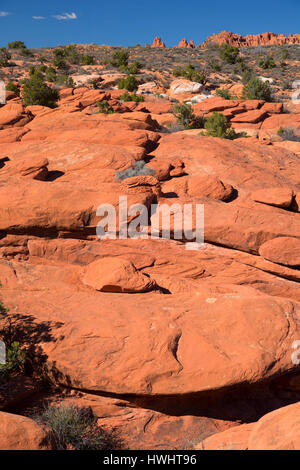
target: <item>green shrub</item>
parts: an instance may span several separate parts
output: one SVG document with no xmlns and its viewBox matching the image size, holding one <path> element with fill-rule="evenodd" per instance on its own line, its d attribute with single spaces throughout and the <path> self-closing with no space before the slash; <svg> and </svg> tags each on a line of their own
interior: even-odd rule
<svg viewBox="0 0 300 470">
<path fill-rule="evenodd" d="M 173 109 L 173 113 L 177 119 L 177 122 L 185 128 L 183 129 L 188 129 L 203 128 L 204 126 L 204 118 L 199 116 L 196 116 L 193 112 L 192 106 L 188 104 L 183 103 L 179 103 L 174 105 Z"/>
<path fill-rule="evenodd" d="M 236 138 L 237 136 L 234 130 L 230 128 L 230 125 L 227 120 L 225 116 L 221 113 L 214 111 L 210 117 L 206 118 L 204 126 L 207 132 L 202 134 L 203 135 L 228 139 L 232 140 Z"/>
<path fill-rule="evenodd" d="M 53 69 L 55 68 L 50 66 L 50 68 L 49 66 L 45 72 L 46 81 L 55 83 L 57 77 L 57 73 L 55 69 Z"/>
<path fill-rule="evenodd" d="M 97 419 L 90 408 L 80 408 L 73 404 L 54 404 L 47 407 L 39 418 L 40 421 L 50 427 L 52 439 L 57 450 L 65 450 L 71 448 L 75 450 L 97 450 L 112 449 L 115 447 L 112 436 L 111 436 L 97 425 Z"/>
<path fill-rule="evenodd" d="M 76 46 L 74 45 L 68 45 L 70 46 L 65 46 L 61 48 L 54 49 L 54 51 L 53 51 L 55 59 L 64 59 L 71 63 L 76 65 L 80 64 L 81 58 L 81 56 L 78 51 Z"/>
<path fill-rule="evenodd" d="M 100 102 L 98 100 L 97 105 L 99 109 L 98 111 L 99 113 L 108 114 L 113 114 L 115 112 L 114 110 L 109 104 L 107 100 L 104 100 Z"/>
<path fill-rule="evenodd" d="M 64 58 L 58 56 L 53 60 L 53 64 L 57 69 L 62 70 L 67 70 L 69 67 Z"/>
<path fill-rule="evenodd" d="M 20 343 L 16 341 L 12 343 L 6 352 L 6 364 L 0 364 L 0 382 L 8 378 L 12 373 L 20 371 L 23 367 L 25 362 L 26 355 L 24 351 L 20 347 Z"/>
<path fill-rule="evenodd" d="M 283 61 L 289 58 L 289 53 L 288 48 L 287 50 L 286 48 L 282 50 L 281 53 L 281 58 Z"/>
<path fill-rule="evenodd" d="M 9 81 L 6 86 L 6 90 L 8 91 L 12 91 L 13 92 L 18 96 L 20 95 L 20 90 L 18 86 L 14 83 L 11 81 Z"/>
<path fill-rule="evenodd" d="M 268 82 L 264 82 L 260 79 L 257 77 L 252 77 L 248 82 L 248 83 L 244 85 L 242 93 L 242 98 L 245 99 L 259 99 L 264 100 L 268 102 L 272 102 L 272 97 L 270 87 Z"/>
<path fill-rule="evenodd" d="M 21 49 L 20 52 L 21 55 L 25 57 L 34 57 L 34 54 L 28 49 Z"/>
<path fill-rule="evenodd" d="M 86 54 L 84 55 L 82 55 L 81 59 L 81 63 L 84 65 L 93 65 L 95 64 L 95 60 L 94 56 Z"/>
<path fill-rule="evenodd" d="M 130 94 L 127 92 L 126 92 L 119 97 L 120 101 L 127 102 L 133 101 L 136 102 L 143 102 L 144 100 L 143 96 L 141 95 L 136 95 L 136 93 Z"/>
<path fill-rule="evenodd" d="M 136 61 L 134 61 L 134 62 L 126 67 L 124 71 L 126 71 L 130 74 L 134 75 L 138 73 L 142 67 L 142 64 L 140 62 Z M 122 71 L 122 66 L 121 69 Z"/>
<path fill-rule="evenodd" d="M 155 170 L 145 166 L 145 162 L 142 160 L 136 162 L 133 167 L 131 167 L 123 171 L 117 171 L 116 174 L 116 180 L 121 181 L 127 178 L 129 178 L 135 176 L 155 175 Z"/>
<path fill-rule="evenodd" d="M 231 98 L 231 96 L 228 89 L 223 89 L 221 88 L 216 90 L 216 95 L 225 99 L 230 100 Z"/>
<path fill-rule="evenodd" d="M 0 48 L 0 67 L 5 67 L 9 66 L 9 61 L 11 58 L 11 56 L 5 47 L 1 47 L 3 48 Z"/>
<path fill-rule="evenodd" d="M 300 142 L 300 135 L 297 135 L 294 130 L 293 128 L 289 127 L 284 128 L 280 127 L 277 132 L 277 134 L 285 140 L 287 141 L 291 141 Z"/>
<path fill-rule="evenodd" d="M 251 78 L 255 77 L 254 72 L 249 68 L 245 68 L 242 73 L 242 80 L 241 80 L 244 85 L 248 83 L 249 82 Z"/>
<path fill-rule="evenodd" d="M 75 88 L 75 84 L 73 78 L 70 76 L 66 74 L 57 74 L 55 80 L 55 84 L 60 86 L 64 86 L 70 88 Z"/>
<path fill-rule="evenodd" d="M 263 69 L 265 70 L 274 68 L 276 65 L 274 60 L 272 56 L 270 56 L 263 58 L 262 56 L 259 60 L 259 66 Z"/>
<path fill-rule="evenodd" d="M 24 42 L 22 41 L 14 41 L 10 43 L 8 43 L 8 48 L 11 49 L 27 49 L 27 48 Z"/>
<path fill-rule="evenodd" d="M 180 67 L 177 68 L 173 70 L 172 74 L 176 77 L 183 77 L 189 80 L 203 84 L 205 84 L 207 80 L 207 74 L 203 71 L 197 71 L 193 65 L 189 64 L 186 68 Z"/>
<path fill-rule="evenodd" d="M 23 99 L 25 106 L 32 105 L 39 105 L 46 106 L 52 108 L 57 107 L 57 102 L 59 98 L 59 94 L 57 90 L 49 87 L 39 75 L 35 75 L 28 79 L 24 79 L 24 87 L 22 93 Z"/>
<path fill-rule="evenodd" d="M 132 92 L 137 90 L 138 88 L 138 82 L 134 76 L 132 75 L 130 75 L 120 80 L 118 86 L 119 89 L 125 89 Z"/>
<path fill-rule="evenodd" d="M 95 89 L 99 89 L 99 85 L 97 80 L 96 79 L 92 79 L 90 82 L 94 90 Z"/>
<path fill-rule="evenodd" d="M 239 49 L 233 46 L 231 46 L 227 44 L 222 44 L 222 45 L 219 50 L 220 58 L 225 62 L 229 64 L 235 64 L 237 61 L 239 54 Z"/>
<path fill-rule="evenodd" d="M 112 58 L 110 62 L 112 66 L 119 68 L 128 66 L 129 52 L 124 50 L 116 50 L 113 54 Z"/>
</svg>

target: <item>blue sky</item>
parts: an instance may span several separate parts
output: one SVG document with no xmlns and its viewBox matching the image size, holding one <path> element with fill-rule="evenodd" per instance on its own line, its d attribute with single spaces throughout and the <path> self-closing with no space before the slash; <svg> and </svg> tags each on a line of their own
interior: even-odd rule
<svg viewBox="0 0 300 470">
<path fill-rule="evenodd" d="M 91 43 L 127 46 L 152 42 L 155 36 L 161 36 L 167 46 L 175 45 L 184 37 L 198 44 L 211 34 L 226 29 L 243 35 L 271 31 L 277 33 L 300 33 L 299 23 L 300 13 L 300 0 L 226 0 L 216 0 L 212 1 L 190 0 L 184 2 L 180 0 L 112 0 L 98 1 L 84 0 L 76 1 L 54 0 L 50 2 L 15 0 L 14 2 L 0 0 L 0 22 L 1 40 L 0 47 L 14 40 L 23 40 L 28 47 L 36 47 L 53 46 L 74 43 Z"/>
</svg>

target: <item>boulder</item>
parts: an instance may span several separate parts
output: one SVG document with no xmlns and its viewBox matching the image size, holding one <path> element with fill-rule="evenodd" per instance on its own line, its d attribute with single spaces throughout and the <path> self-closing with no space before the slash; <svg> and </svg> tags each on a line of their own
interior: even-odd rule
<svg viewBox="0 0 300 470">
<path fill-rule="evenodd" d="M 182 79 L 175 79 L 170 85 L 170 91 L 173 95 L 177 95 L 187 93 L 198 93 L 199 91 L 203 86 L 202 84 L 188 80 Z"/>
<path fill-rule="evenodd" d="M 248 424 L 244 424 L 232 427 L 220 433 L 216 433 L 206 439 L 200 443 L 194 448 L 197 450 L 247 450 L 249 437 L 256 423 L 250 423 Z"/>
<path fill-rule="evenodd" d="M 259 254 L 264 257 L 264 258 L 273 262 L 292 267 L 300 267 L 300 238 L 286 237 L 279 237 L 268 241 L 261 245 L 259 249 Z"/>
<path fill-rule="evenodd" d="M 30 160 L 29 158 L 22 161 L 17 165 L 17 169 L 21 176 L 25 176 L 34 179 L 43 181 L 47 179 L 48 171 L 47 167 L 49 163 L 48 159 L 43 157 L 37 156 L 33 156 Z"/>
<path fill-rule="evenodd" d="M 300 446 L 300 421 L 299 416 L 300 406 L 300 402 L 280 408 L 269 413 L 262 417 L 254 426 L 250 434 L 248 442 L 248 450 L 299 450 Z"/>
<path fill-rule="evenodd" d="M 82 278 L 83 283 L 99 291 L 106 292 L 118 292 L 127 293 L 146 292 L 154 289 L 156 285 L 151 279 L 138 271 L 130 261 L 117 257 L 106 257 L 106 258 L 98 260 L 87 266 Z"/>
<path fill-rule="evenodd" d="M 0 426 L 1 430 L 0 439 L 0 450 L 44 450 L 48 448 L 46 431 L 34 421 L 27 417 L 4 412 L 0 412 Z"/>
<path fill-rule="evenodd" d="M 275 188 L 268 188 L 262 189 L 255 191 L 251 194 L 252 199 L 257 202 L 283 208 L 285 209 L 290 207 L 293 201 L 294 193 L 290 188 L 279 187 Z"/>
</svg>

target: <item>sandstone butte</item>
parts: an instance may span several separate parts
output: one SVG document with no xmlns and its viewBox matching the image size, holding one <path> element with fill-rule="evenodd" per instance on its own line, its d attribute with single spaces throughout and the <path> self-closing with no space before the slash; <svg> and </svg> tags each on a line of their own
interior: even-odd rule
<svg viewBox="0 0 300 470">
<path fill-rule="evenodd" d="M 53 445 L 46 439 L 48 431 L 27 413 L 35 404 L 39 383 L 35 377 L 46 376 L 53 386 L 52 402 L 91 408 L 99 423 L 107 432 L 116 431 L 125 447 L 131 449 L 238 449 L 300 449 L 300 385 L 298 344 L 300 337 L 300 153 L 296 145 L 289 147 L 278 134 L 278 128 L 289 126 L 300 133 L 300 110 L 284 112 L 282 103 L 266 103 L 262 100 L 228 100 L 214 95 L 192 105 L 195 115 L 209 115 L 214 111 L 223 113 L 235 129 L 245 131 L 252 136 L 230 140 L 200 135 L 199 129 L 168 131 L 167 123 L 176 124 L 170 97 L 189 100 L 201 93 L 198 84 L 176 78 L 163 92 L 162 98 L 148 92 L 141 103 L 119 101 L 124 90 L 103 88 L 95 91 L 87 87 L 61 88 L 58 108 L 52 109 L 42 106 L 23 107 L 20 98 L 14 97 L 0 108 L 0 294 L 1 306 L 0 331 L 4 331 L 8 324 L 33 361 L 35 376 L 27 369 L 11 379 L 13 384 L 7 391 L 0 389 L 0 449 L 46 449 Z M 175 223 L 171 217 L 171 237 L 99 240 L 95 230 L 101 218 L 97 210 L 101 204 L 111 204 L 120 218 L 119 196 L 127 196 L 128 206 L 142 204 L 149 208 L 151 204 L 204 206 L 204 245 L 199 250 L 189 250 L 185 236 L 174 237 Z M 150 172 L 120 180 L 115 176 L 143 161 Z M 105 100 L 115 110 L 114 114 L 97 114 L 97 102 Z M 136 216 L 131 214 L 125 222 L 134 221 Z"/>
<path fill-rule="evenodd" d="M 254 35 L 248 35 L 244 36 L 227 31 L 222 31 L 222 32 L 211 35 L 202 43 L 198 46 L 205 48 L 211 43 L 220 44 L 228 44 L 237 47 L 252 47 L 274 45 L 272 46 L 281 45 L 285 45 L 300 44 L 300 34 L 291 34 L 287 36 L 270 32 Z M 196 48 L 195 44 L 193 40 L 188 42 L 186 38 L 183 38 L 176 47 L 181 48 Z M 165 47 L 164 43 L 160 37 L 156 37 L 153 42 L 152 47 Z"/>
</svg>

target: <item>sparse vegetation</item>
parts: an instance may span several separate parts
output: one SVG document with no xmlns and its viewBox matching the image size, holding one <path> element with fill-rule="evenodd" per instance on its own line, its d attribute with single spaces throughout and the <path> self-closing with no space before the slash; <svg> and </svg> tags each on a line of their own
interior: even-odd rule
<svg viewBox="0 0 300 470">
<path fill-rule="evenodd" d="M 265 57 L 261 57 L 259 60 L 259 65 L 262 69 L 266 70 L 271 69 L 275 67 L 276 67 L 275 61 L 274 60 L 272 56 L 269 56 Z"/>
<path fill-rule="evenodd" d="M 120 101 L 127 102 L 133 101 L 136 102 L 143 102 L 144 100 L 143 96 L 142 95 L 138 95 L 135 93 L 131 94 L 127 92 L 126 92 L 119 97 Z"/>
<path fill-rule="evenodd" d="M 11 58 L 11 56 L 7 49 L 5 47 L 1 47 L 3 48 L 0 48 L 0 67 L 5 67 L 9 66 L 9 61 Z"/>
<path fill-rule="evenodd" d="M 6 86 L 6 90 L 8 91 L 12 91 L 13 92 L 18 96 L 20 95 L 20 91 L 19 87 L 14 83 L 15 82 L 9 81 Z"/>
<path fill-rule="evenodd" d="M 268 82 L 264 82 L 260 79 L 257 77 L 251 77 L 247 84 L 245 84 L 243 88 L 242 95 L 243 99 L 261 99 L 266 101 L 271 103 L 272 99 L 271 90 Z"/>
<path fill-rule="evenodd" d="M 83 54 L 85 55 L 82 55 L 81 59 L 81 63 L 84 65 L 93 65 L 95 64 L 95 60 L 94 56 L 87 54 Z"/>
<path fill-rule="evenodd" d="M 156 171 L 152 169 L 146 166 L 145 167 L 145 162 L 142 160 L 136 162 L 133 167 L 127 169 L 123 171 L 117 171 L 116 174 L 116 179 L 119 181 L 135 176 L 139 176 L 154 175 Z"/>
<path fill-rule="evenodd" d="M 112 66 L 117 68 L 121 68 L 121 69 L 128 66 L 129 52 L 125 50 L 116 50 L 113 54 L 112 58 L 110 62 Z"/>
<path fill-rule="evenodd" d="M 205 121 L 204 128 L 206 129 L 206 133 L 202 133 L 202 135 L 223 138 L 232 140 L 238 137 L 234 130 L 230 127 L 230 123 L 227 120 L 225 116 L 221 113 L 214 111 L 211 116 L 207 117 Z"/>
<path fill-rule="evenodd" d="M 216 95 L 225 99 L 230 100 L 231 98 L 231 96 L 228 89 L 223 89 L 221 88 L 216 90 Z"/>
<path fill-rule="evenodd" d="M 207 80 L 207 74 L 203 71 L 197 71 L 193 65 L 192 64 L 188 64 L 186 68 L 179 67 L 179 68 L 174 69 L 172 73 L 176 77 L 183 77 L 189 80 L 203 84 L 205 84 Z"/>
<path fill-rule="evenodd" d="M 113 436 L 101 428 L 97 423 L 97 418 L 92 412 L 91 408 L 80 408 L 73 404 L 52 404 L 46 408 L 38 420 L 50 427 L 52 439 L 57 450 L 97 450 L 112 449 L 116 447 Z"/>
<path fill-rule="evenodd" d="M 99 101 L 97 102 L 98 110 L 99 113 L 108 114 L 113 114 L 115 112 L 113 108 L 110 106 L 107 100 L 102 100 L 104 101 Z"/>
<path fill-rule="evenodd" d="M 24 80 L 24 87 L 22 93 L 22 95 L 25 106 L 32 105 L 39 105 L 46 106 L 51 108 L 55 108 L 57 106 L 57 102 L 59 98 L 59 94 L 57 90 L 48 86 L 39 72 L 37 72 L 30 78 Z"/>
<path fill-rule="evenodd" d="M 125 78 L 121 79 L 118 85 L 118 88 L 121 89 L 125 89 L 131 92 L 133 92 L 137 90 L 138 88 L 138 82 L 134 76 L 133 75 L 129 75 Z"/>
<path fill-rule="evenodd" d="M 220 57 L 223 61 L 229 64 L 235 64 L 237 61 L 239 54 L 239 50 L 237 47 L 231 46 L 227 44 L 222 44 L 219 51 Z"/>
<path fill-rule="evenodd" d="M 195 129 L 199 128 L 199 129 L 204 127 L 204 118 L 201 116 L 196 116 L 193 112 L 192 106 L 188 104 L 183 103 L 179 103 L 174 105 L 173 112 L 175 116 L 177 119 L 178 124 L 182 125 L 185 129 Z"/>
<path fill-rule="evenodd" d="M 293 128 L 289 127 L 284 128 L 280 127 L 277 132 L 277 134 L 285 140 L 288 141 L 293 141 L 300 142 L 300 135 L 297 135 L 294 130 Z"/>
<path fill-rule="evenodd" d="M 4 380 L 8 379 L 12 373 L 16 373 L 22 369 L 24 365 L 26 356 L 25 351 L 22 350 L 19 342 L 15 341 L 14 340 L 6 350 L 6 360 L 5 364 L 0 364 L 0 384 Z"/>
<path fill-rule="evenodd" d="M 23 41 L 14 41 L 10 43 L 8 43 L 8 49 L 27 49 L 27 47 Z"/>
</svg>

